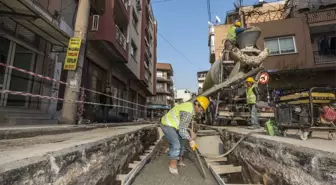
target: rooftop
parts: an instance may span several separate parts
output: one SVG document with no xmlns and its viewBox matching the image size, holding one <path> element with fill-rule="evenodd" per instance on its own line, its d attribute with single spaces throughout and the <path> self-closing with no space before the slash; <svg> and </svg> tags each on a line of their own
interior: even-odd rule
<svg viewBox="0 0 336 185">
<path fill-rule="evenodd" d="M 169 63 L 157 63 L 156 67 L 158 71 L 159 70 L 171 72 L 171 75 L 173 75 L 173 69 L 171 64 Z"/>
</svg>

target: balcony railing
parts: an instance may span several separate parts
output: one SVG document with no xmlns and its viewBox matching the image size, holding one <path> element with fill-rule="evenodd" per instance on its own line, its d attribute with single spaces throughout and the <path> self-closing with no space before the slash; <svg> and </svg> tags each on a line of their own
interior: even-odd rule
<svg viewBox="0 0 336 185">
<path fill-rule="evenodd" d="M 308 23 L 314 23 L 327 21 L 336 20 L 336 9 L 331 9 L 327 10 L 324 10 L 316 12 L 307 13 L 307 19 Z"/>
<path fill-rule="evenodd" d="M 315 51 L 314 54 L 314 58 L 315 64 L 328 64 L 335 63 L 336 65 L 336 50 L 329 50 L 327 51 Z"/>
<path fill-rule="evenodd" d="M 119 44 L 126 50 L 126 38 L 117 25 L 116 26 L 116 39 Z"/>
</svg>

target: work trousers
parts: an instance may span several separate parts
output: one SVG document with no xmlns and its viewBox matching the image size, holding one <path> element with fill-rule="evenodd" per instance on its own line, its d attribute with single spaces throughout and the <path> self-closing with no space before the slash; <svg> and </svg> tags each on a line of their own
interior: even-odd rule
<svg viewBox="0 0 336 185">
<path fill-rule="evenodd" d="M 249 106 L 251 122 L 252 125 L 255 126 L 259 125 L 258 116 L 258 114 L 257 109 L 255 104 L 251 104 L 247 105 Z"/>
<path fill-rule="evenodd" d="M 175 128 L 167 126 L 162 125 L 161 128 L 164 134 L 164 136 L 167 140 L 169 144 L 169 148 L 168 157 L 170 160 L 179 160 L 179 157 L 184 155 L 185 145 L 184 146 L 184 141 Z"/>
</svg>

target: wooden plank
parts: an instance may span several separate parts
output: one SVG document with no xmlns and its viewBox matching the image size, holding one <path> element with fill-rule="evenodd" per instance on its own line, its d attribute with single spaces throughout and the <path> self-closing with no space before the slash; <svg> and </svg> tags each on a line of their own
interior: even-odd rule
<svg viewBox="0 0 336 185">
<path fill-rule="evenodd" d="M 128 168 L 132 168 L 131 169 L 135 168 L 140 164 L 130 163 L 129 162 Z"/>
<path fill-rule="evenodd" d="M 148 148 L 152 150 L 154 149 L 156 145 L 153 145 Z"/>
<path fill-rule="evenodd" d="M 208 162 L 226 162 L 227 160 L 227 158 L 226 157 L 223 157 L 219 158 L 206 158 L 204 159 Z"/>
<path fill-rule="evenodd" d="M 147 158 L 149 156 L 147 155 L 143 155 L 141 156 L 140 157 L 141 161 L 142 160 Z"/>
<path fill-rule="evenodd" d="M 219 185 L 226 185 L 224 181 L 220 176 L 220 175 L 215 172 L 211 165 L 208 166 L 208 167 L 210 171 L 215 178 Z"/>
<path fill-rule="evenodd" d="M 118 181 L 122 181 L 122 182 L 126 179 L 127 175 L 128 174 L 118 174 L 116 177 L 117 182 Z"/>
<path fill-rule="evenodd" d="M 225 174 L 236 173 L 240 173 L 242 171 L 242 167 L 240 166 L 224 165 L 220 165 L 222 166 L 211 166 L 217 174 L 221 175 Z"/>
<path fill-rule="evenodd" d="M 143 167 L 146 163 L 152 156 L 153 155 L 156 148 L 160 145 L 162 141 L 162 136 L 159 141 L 156 145 L 150 147 L 150 149 L 152 149 L 151 153 L 150 153 L 146 155 L 140 156 L 141 161 L 134 161 L 133 163 L 137 165 L 137 167 L 133 168 L 127 175 L 124 179 L 124 181 L 122 181 L 122 185 L 130 185 L 132 181 L 138 173 Z"/>
</svg>

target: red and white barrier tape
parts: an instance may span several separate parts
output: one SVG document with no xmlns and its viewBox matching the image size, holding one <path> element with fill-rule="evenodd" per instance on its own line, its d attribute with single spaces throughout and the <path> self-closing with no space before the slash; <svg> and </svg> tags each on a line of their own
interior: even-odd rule
<svg viewBox="0 0 336 185">
<path fill-rule="evenodd" d="M 0 66 L 1 66 L 13 69 L 17 71 L 31 75 L 37 77 L 58 83 L 63 84 L 67 86 L 73 87 L 75 87 L 69 84 L 70 83 L 65 82 L 55 79 L 36 73 L 29 71 L 13 66 L 5 64 L 0 62 Z M 147 107 L 148 106 L 139 104 L 126 100 L 113 96 L 97 91 L 89 89 L 83 87 L 79 87 L 79 88 L 84 90 L 87 91 L 98 94 L 110 97 L 124 102 L 136 105 L 143 107 Z"/>
<path fill-rule="evenodd" d="M 38 98 L 46 99 L 51 100 L 59 100 L 64 102 L 79 103 L 94 105 L 106 106 L 111 107 L 120 107 L 124 108 L 138 111 L 143 112 L 147 112 L 142 110 L 141 110 L 124 106 L 119 105 L 105 104 L 93 102 L 88 102 L 77 100 L 78 101 L 70 100 L 66 100 L 62 98 L 47 96 L 40 95 L 36 94 L 29 93 L 17 91 L 4 90 L 0 90 L 0 93 L 5 94 L 19 95 L 24 96 Z"/>
</svg>

